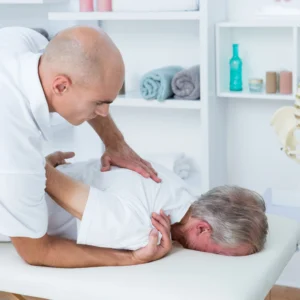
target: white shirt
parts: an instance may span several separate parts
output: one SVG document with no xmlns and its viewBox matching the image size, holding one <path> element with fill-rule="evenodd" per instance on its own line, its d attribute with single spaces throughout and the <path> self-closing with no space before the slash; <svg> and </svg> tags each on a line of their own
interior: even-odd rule
<svg viewBox="0 0 300 300">
<path fill-rule="evenodd" d="M 189 190 L 184 181 L 174 173 L 157 164 L 152 163 L 162 180 L 159 184 L 150 179 L 146 179 L 137 173 L 126 169 L 114 167 L 108 172 L 100 172 L 100 163 L 96 160 L 91 160 L 86 163 L 76 163 L 72 165 L 64 165 L 59 167 L 60 171 L 91 186 L 87 204 L 77 232 L 76 222 L 74 218 L 60 207 L 47 195 L 47 201 L 49 209 L 49 221 L 48 234 L 57 235 L 71 239 L 77 239 L 77 243 L 107 248 L 135 250 L 147 245 L 149 240 L 149 234 L 153 227 L 151 220 L 152 211 L 159 213 L 162 208 L 166 214 L 170 215 L 172 224 L 180 221 L 196 198 Z"/>
<path fill-rule="evenodd" d="M 42 237 L 46 233 L 48 224 L 47 205 L 45 199 L 45 171 L 44 166 L 45 160 L 42 152 L 43 140 L 50 137 L 50 119 L 48 107 L 38 74 L 39 53 L 48 43 L 47 39 L 40 34 L 31 29 L 16 27 L 0 29 L 0 92 L 1 96 L 0 105 L 0 138 L 1 142 L 0 153 L 0 234 L 11 237 L 18 236 L 36 238 Z"/>
</svg>

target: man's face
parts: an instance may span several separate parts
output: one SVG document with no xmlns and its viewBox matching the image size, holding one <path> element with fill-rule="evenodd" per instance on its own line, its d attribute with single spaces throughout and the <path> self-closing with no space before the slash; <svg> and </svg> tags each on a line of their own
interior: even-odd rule
<svg viewBox="0 0 300 300">
<path fill-rule="evenodd" d="M 194 219 L 196 220 L 192 220 L 184 234 L 184 238 L 179 242 L 186 248 L 203 252 L 206 252 L 218 254 L 230 256 L 244 256 L 250 254 L 249 247 L 248 245 L 241 245 L 234 247 L 225 247 L 221 245 L 216 244 L 213 240 L 211 236 L 212 232 L 209 224 L 205 222 L 201 221 Z"/>
<path fill-rule="evenodd" d="M 62 98 L 60 109 L 60 114 L 69 122 L 74 125 L 81 125 L 84 121 L 88 121 L 98 116 L 106 117 L 109 112 L 109 106 L 117 96 L 117 92 L 99 93 L 97 92 L 97 88 L 86 88 L 73 86 L 69 93 L 66 93 Z"/>
<path fill-rule="evenodd" d="M 122 83 L 116 83 L 112 85 L 106 85 L 95 84 L 88 86 L 82 86 L 78 84 L 71 84 L 65 81 L 63 85 L 57 86 L 61 93 L 54 93 L 52 100 L 53 103 L 57 112 L 70 123 L 74 125 L 79 125 L 86 121 L 88 121 L 98 116 L 106 117 L 109 113 L 109 106 L 117 96 Z"/>
</svg>

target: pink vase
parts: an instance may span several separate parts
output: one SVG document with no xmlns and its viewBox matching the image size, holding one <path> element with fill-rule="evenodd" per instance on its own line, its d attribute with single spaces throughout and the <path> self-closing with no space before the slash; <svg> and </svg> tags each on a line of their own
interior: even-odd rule
<svg viewBox="0 0 300 300">
<path fill-rule="evenodd" d="M 93 0 L 80 0 L 80 11 L 83 12 L 89 12 L 94 11 L 94 9 Z"/>
<path fill-rule="evenodd" d="M 113 11 L 112 10 L 112 0 L 98 0 L 97 3 L 97 10 L 101 12 Z"/>
</svg>

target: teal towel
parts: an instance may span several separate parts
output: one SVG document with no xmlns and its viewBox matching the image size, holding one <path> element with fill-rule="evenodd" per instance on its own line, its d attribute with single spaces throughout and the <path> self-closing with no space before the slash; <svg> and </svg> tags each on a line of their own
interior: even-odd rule
<svg viewBox="0 0 300 300">
<path fill-rule="evenodd" d="M 175 74 L 184 69 L 179 66 L 169 66 L 153 70 L 145 74 L 142 78 L 140 84 L 140 89 L 142 97 L 148 100 L 156 99 L 159 101 L 163 101 L 173 96 L 174 94 L 172 90 L 172 80 Z"/>
</svg>

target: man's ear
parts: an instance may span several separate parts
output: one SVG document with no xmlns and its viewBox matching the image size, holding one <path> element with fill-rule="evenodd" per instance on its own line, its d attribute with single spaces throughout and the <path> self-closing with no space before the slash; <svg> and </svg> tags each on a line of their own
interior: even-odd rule
<svg viewBox="0 0 300 300">
<path fill-rule="evenodd" d="M 196 226 L 198 235 L 205 233 L 207 233 L 211 234 L 212 230 L 212 229 L 209 223 L 205 221 L 199 221 Z"/>
<path fill-rule="evenodd" d="M 55 94 L 58 95 L 62 95 L 68 91 L 69 90 L 72 83 L 70 78 L 68 76 L 62 75 L 58 75 L 60 76 L 56 76 L 53 82 L 53 83 L 52 87 Z"/>
</svg>

